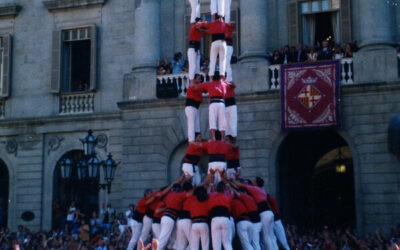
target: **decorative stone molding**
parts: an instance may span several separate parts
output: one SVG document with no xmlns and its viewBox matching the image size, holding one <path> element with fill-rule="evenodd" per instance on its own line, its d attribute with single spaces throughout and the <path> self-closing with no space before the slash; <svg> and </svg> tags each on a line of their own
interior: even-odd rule
<svg viewBox="0 0 400 250">
<path fill-rule="evenodd" d="M 9 4 L 5 5 L 0 5 L 0 18 L 5 17 L 11 18 L 15 18 L 19 13 L 22 8 L 20 5 L 12 4 Z"/>
<path fill-rule="evenodd" d="M 107 147 L 108 139 L 107 135 L 103 133 L 96 135 L 97 143 L 98 148 L 104 148 L 106 152 L 107 151 Z"/>
<path fill-rule="evenodd" d="M 63 10 L 67 9 L 80 8 L 84 7 L 100 5 L 101 6 L 105 4 L 107 0 L 46 0 L 48 1 L 43 1 L 44 6 L 50 11 Z"/>
<path fill-rule="evenodd" d="M 53 136 L 55 137 L 51 137 L 48 141 L 47 148 L 48 146 L 48 152 L 46 153 L 50 154 L 51 151 L 55 151 L 60 147 L 61 143 L 65 138 L 63 137 L 57 136 Z"/>
<path fill-rule="evenodd" d="M 15 154 L 13 155 L 17 156 L 18 147 L 18 143 L 16 139 L 12 138 L 14 139 L 10 139 L 3 141 L 0 142 L 0 143 L 5 144 L 5 148 L 7 153 L 10 154 Z"/>
</svg>

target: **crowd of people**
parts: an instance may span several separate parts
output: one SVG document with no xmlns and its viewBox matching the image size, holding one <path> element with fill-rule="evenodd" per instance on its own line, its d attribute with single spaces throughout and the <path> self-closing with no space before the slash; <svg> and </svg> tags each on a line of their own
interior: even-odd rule
<svg viewBox="0 0 400 250">
<path fill-rule="evenodd" d="M 61 227 L 48 231 L 33 232 L 23 225 L 19 225 L 17 232 L 12 232 L 8 229 L 4 227 L 0 228 L 0 250 L 12 250 L 16 249 L 25 250 L 38 250 L 42 249 L 63 250 L 81 250 L 85 249 L 96 250 L 111 250 L 115 249 L 126 250 L 131 237 L 131 229 L 125 223 L 129 218 L 128 208 L 127 213 L 115 211 L 118 219 L 114 220 L 109 228 L 107 225 L 101 226 L 99 230 L 93 230 L 93 225 L 89 225 L 89 239 L 86 239 L 67 231 Z M 337 228 L 325 226 L 317 228 L 301 229 L 295 225 L 289 225 L 285 226 L 285 231 L 290 249 L 308 250 L 319 249 L 341 249 L 345 250 L 356 249 L 383 249 L 396 250 L 400 249 L 400 223 L 387 232 L 383 232 L 378 229 L 362 237 L 361 237 L 351 228 Z M 242 249 L 237 244 L 238 238 L 233 239 L 233 249 Z M 85 223 L 91 219 L 86 218 Z M 159 245 L 158 248 L 148 248 L 151 249 L 159 249 Z M 102 223 L 104 218 L 100 218 Z M 67 207 L 65 212 L 67 214 Z"/>
<path fill-rule="evenodd" d="M 305 62 L 314 62 L 320 60 L 338 60 L 344 58 L 349 58 L 353 57 L 353 53 L 358 50 L 356 43 L 352 43 L 348 42 L 343 46 L 330 40 L 325 40 L 320 43 L 319 42 L 314 46 L 304 46 L 300 44 L 296 46 L 291 46 L 287 45 L 279 49 L 269 53 L 268 56 L 271 65 L 276 64 L 283 64 Z"/>
</svg>

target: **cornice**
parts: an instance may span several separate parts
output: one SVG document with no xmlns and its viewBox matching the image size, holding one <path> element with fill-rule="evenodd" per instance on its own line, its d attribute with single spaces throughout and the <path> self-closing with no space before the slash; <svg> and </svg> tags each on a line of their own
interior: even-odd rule
<svg viewBox="0 0 400 250">
<path fill-rule="evenodd" d="M 15 18 L 19 13 L 22 8 L 20 5 L 12 4 L 10 4 L 5 5 L 0 5 L 0 18 L 3 17 L 10 17 Z"/>
<path fill-rule="evenodd" d="M 107 0 L 46 0 L 48 1 L 43 1 L 44 6 L 51 12 L 53 11 L 70 9 L 79 8 L 98 5 L 101 6 L 105 4 Z"/>
</svg>

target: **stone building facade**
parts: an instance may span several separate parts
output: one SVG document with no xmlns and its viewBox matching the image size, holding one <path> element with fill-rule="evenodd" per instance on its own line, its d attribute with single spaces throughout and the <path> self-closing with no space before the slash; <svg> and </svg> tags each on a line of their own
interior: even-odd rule
<svg viewBox="0 0 400 250">
<path fill-rule="evenodd" d="M 98 207 L 109 201 L 118 211 L 124 211 L 130 203 L 138 201 L 146 187 L 161 188 L 179 176 L 180 164 L 186 145 L 186 126 L 183 97 L 159 100 L 156 96 L 156 68 L 159 58 L 171 58 L 176 51 L 186 51 L 187 20 L 190 10 L 186 0 L 35 0 L 31 1 L 5 0 L 0 4 L 0 31 L 3 52 L 0 109 L 0 165 L 1 205 L 7 212 L 7 225 L 14 230 L 19 223 L 34 229 L 50 229 L 56 219 L 51 207 L 55 200 L 69 201 L 75 197 L 62 198 L 74 188 L 60 178 L 59 162 L 67 155 L 83 152 L 80 140 L 90 128 L 101 140 L 97 148 L 97 157 L 104 160 L 109 152 L 119 162 L 109 195 L 104 189 L 96 189 L 88 196 Z M 311 183 L 317 178 L 323 181 L 325 177 L 316 170 L 317 163 L 326 153 L 342 147 L 349 169 L 349 179 L 343 181 L 336 179 L 318 194 L 332 199 L 346 199 L 327 190 L 344 188 L 350 196 L 344 212 L 352 216 L 342 221 L 351 223 L 364 234 L 378 227 L 387 229 L 398 223 L 400 207 L 399 184 L 400 173 L 399 164 L 389 152 L 387 145 L 389 120 L 400 111 L 400 91 L 397 55 L 393 45 L 399 37 L 400 10 L 387 1 L 369 0 L 343 0 L 317 1 L 321 9 L 327 2 L 330 7 L 325 11 L 336 14 L 336 34 L 342 42 L 357 40 L 360 49 L 352 59 L 352 84 L 341 84 L 341 128 L 321 131 L 282 131 L 281 126 L 281 104 L 279 89 L 270 84 L 271 74 L 266 52 L 288 44 L 293 45 L 306 41 L 304 25 L 310 17 L 325 10 L 313 12 L 311 1 L 295 0 L 232 0 L 232 9 L 238 23 L 236 50 L 238 62 L 233 65 L 234 80 L 237 84 L 237 97 L 239 117 L 238 134 L 244 177 L 262 176 L 266 181 L 266 189 L 277 197 L 281 204 L 283 221 L 289 223 L 303 223 L 300 209 L 323 210 L 326 200 L 309 197 Z M 203 134 L 207 137 L 207 107 L 203 103 L 201 110 Z M 76 185 L 73 195 L 78 195 L 95 182 Z M 73 74 L 74 63 L 83 66 L 83 79 Z M 201 13 L 208 14 L 208 0 L 202 0 Z M 315 214 L 327 217 L 320 211 L 307 210 L 310 218 Z M 22 215 L 32 211 L 34 219 L 27 219 Z M 308 3 L 311 11 L 304 9 Z M 331 211 L 327 215 L 332 217 L 335 213 Z"/>
</svg>

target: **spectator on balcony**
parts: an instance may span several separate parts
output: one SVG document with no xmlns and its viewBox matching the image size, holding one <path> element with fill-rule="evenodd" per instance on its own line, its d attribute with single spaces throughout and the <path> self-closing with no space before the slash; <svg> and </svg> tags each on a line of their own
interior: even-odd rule
<svg viewBox="0 0 400 250">
<path fill-rule="evenodd" d="M 294 62 L 305 62 L 307 59 L 307 53 L 302 44 L 298 44 L 296 47 L 296 49 L 294 53 Z"/>
<path fill-rule="evenodd" d="M 322 48 L 319 52 L 317 58 L 317 60 L 332 60 L 332 51 L 330 47 L 329 46 L 329 42 L 325 40 L 322 43 Z"/>
<path fill-rule="evenodd" d="M 271 65 L 280 64 L 284 63 L 283 62 L 283 59 L 281 53 L 277 50 L 275 50 L 268 58 L 270 62 Z"/>
<path fill-rule="evenodd" d="M 343 57 L 346 58 L 352 58 L 353 56 L 353 51 L 354 53 L 353 46 L 351 43 L 346 43 L 344 51 L 344 53 Z"/>
<path fill-rule="evenodd" d="M 287 45 L 283 47 L 283 48 L 282 56 L 283 64 L 288 64 L 288 63 L 293 61 L 292 54 L 291 54 L 289 45 Z"/>
<path fill-rule="evenodd" d="M 315 48 L 311 47 L 309 50 L 309 52 L 307 54 L 307 61 L 309 62 L 313 62 L 317 61 L 317 59 L 318 53 L 317 53 Z"/>
<path fill-rule="evenodd" d="M 333 53 L 333 59 L 338 60 L 342 59 L 343 57 L 343 53 L 342 49 L 339 44 L 335 44 L 334 48 L 332 49 Z"/>
<path fill-rule="evenodd" d="M 160 60 L 157 67 L 157 73 L 158 75 L 162 75 L 171 74 L 171 67 L 167 60 Z"/>
<path fill-rule="evenodd" d="M 172 74 L 177 74 L 182 73 L 185 62 L 182 58 L 182 53 L 180 52 L 176 53 L 175 52 L 174 58 L 171 62 L 172 68 Z"/>
</svg>

